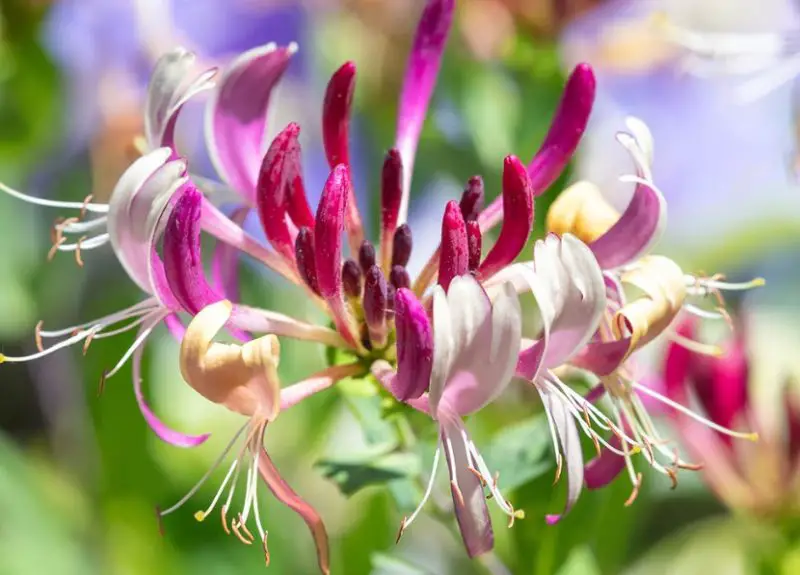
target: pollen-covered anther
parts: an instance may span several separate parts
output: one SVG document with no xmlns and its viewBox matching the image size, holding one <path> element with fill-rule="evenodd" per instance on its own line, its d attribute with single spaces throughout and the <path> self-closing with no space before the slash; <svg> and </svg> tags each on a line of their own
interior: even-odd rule
<svg viewBox="0 0 800 575">
<path fill-rule="evenodd" d="M 86 215 L 88 208 L 89 204 L 91 204 L 94 198 L 93 194 L 88 194 L 84 199 L 81 205 L 79 218 L 82 220 Z"/>
<path fill-rule="evenodd" d="M 91 344 L 97 332 L 96 330 L 92 330 L 87 336 L 82 347 L 82 352 L 85 357 Z"/>
<path fill-rule="evenodd" d="M 264 554 L 265 562 L 265 566 L 269 567 L 271 558 L 268 546 L 268 532 L 265 532 L 262 541 L 262 546 Z"/>
<path fill-rule="evenodd" d="M 397 534 L 395 543 L 398 544 L 407 527 L 408 516 L 404 516 L 402 520 L 401 521 L 399 529 Z"/>
<path fill-rule="evenodd" d="M 562 458 L 559 454 L 557 457 L 557 467 L 553 485 L 556 485 L 559 481 L 562 474 L 563 468 L 563 456 Z"/>
<path fill-rule="evenodd" d="M 410 277 L 404 266 L 396 265 L 392 267 L 389 280 L 391 284 L 397 289 L 405 288 L 409 288 L 410 284 Z"/>
<path fill-rule="evenodd" d="M 77 240 L 74 252 L 76 262 L 79 267 L 83 267 L 84 263 L 81 256 L 81 246 L 84 241 L 88 239 L 88 236 L 83 236 Z"/>
<path fill-rule="evenodd" d="M 362 271 L 365 272 L 376 264 L 376 253 L 375 248 L 371 242 L 365 239 L 364 241 L 359 249 L 358 257 L 358 261 Z"/>
<path fill-rule="evenodd" d="M 246 538 L 239 530 L 245 526 L 239 522 L 235 519 L 231 523 L 231 528 L 235 536 L 243 543 L 247 545 L 251 545 L 252 541 Z"/>
<path fill-rule="evenodd" d="M 632 505 L 638 496 L 640 489 L 643 477 L 641 472 L 638 472 L 635 482 L 633 484 L 633 488 L 631 493 L 627 500 L 623 503 L 625 507 Z"/>
<path fill-rule="evenodd" d="M 516 519 L 525 519 L 525 514 L 524 510 L 520 510 L 514 509 L 510 502 L 506 500 L 506 504 L 511 508 L 511 512 L 509 515 L 508 529 L 512 528 L 514 524 Z"/>
<path fill-rule="evenodd" d="M 34 338 L 36 347 L 39 352 L 44 352 L 43 342 L 41 333 L 43 326 L 43 320 L 39 320 L 36 325 L 34 331 Z"/>
<path fill-rule="evenodd" d="M 251 541 L 256 540 L 254 536 L 247 527 L 247 526 L 244 520 L 241 511 L 238 515 L 239 527 Z"/>
<path fill-rule="evenodd" d="M 351 259 L 347 259 L 342 266 L 342 284 L 346 295 L 352 298 L 356 298 L 360 297 L 362 289 L 362 280 L 361 271 L 358 263 Z"/>
</svg>

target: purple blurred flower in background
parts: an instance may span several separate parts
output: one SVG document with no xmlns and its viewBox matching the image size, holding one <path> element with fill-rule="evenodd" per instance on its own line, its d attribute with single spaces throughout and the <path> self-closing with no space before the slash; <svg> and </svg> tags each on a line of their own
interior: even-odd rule
<svg viewBox="0 0 800 575">
<path fill-rule="evenodd" d="M 618 209 L 627 204 L 632 190 L 628 187 L 620 188 L 615 179 L 624 172 L 623 156 L 606 145 L 609 135 L 618 130 L 627 114 L 640 118 L 652 129 L 660 160 L 653 173 L 670 206 L 671 220 L 664 241 L 699 257 L 736 231 L 739 251 L 724 255 L 746 259 L 771 240 L 787 242 L 787 235 L 800 221 L 800 196 L 794 188 L 788 161 L 795 147 L 790 122 L 790 86 L 780 88 L 751 103 L 742 103 L 735 93 L 739 78 L 724 77 L 702 78 L 685 71 L 685 53 L 655 24 L 653 14 L 664 10 L 677 22 L 701 25 L 711 22 L 726 29 L 774 29 L 793 18 L 784 0 L 754 3 L 700 4 L 683 0 L 654 0 L 639 2 L 619 0 L 608 3 L 572 23 L 563 34 L 562 47 L 567 64 L 585 60 L 594 65 L 598 76 L 598 98 L 578 168 L 579 176 L 598 184 Z M 750 233 L 757 224 L 773 224 L 772 229 L 755 237 Z M 786 224 L 777 232 L 774 223 Z"/>
</svg>

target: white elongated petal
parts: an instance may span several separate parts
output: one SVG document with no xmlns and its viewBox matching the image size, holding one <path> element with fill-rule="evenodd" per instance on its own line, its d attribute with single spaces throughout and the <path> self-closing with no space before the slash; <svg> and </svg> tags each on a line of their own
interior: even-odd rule
<svg viewBox="0 0 800 575">
<path fill-rule="evenodd" d="M 150 145 L 160 145 L 161 137 L 168 122 L 170 109 L 173 103 L 175 96 L 192 68 L 195 60 L 195 55 L 180 46 L 160 57 L 151 77 L 146 98 L 144 121 L 145 137 Z"/>
<path fill-rule="evenodd" d="M 437 285 L 434 289 L 433 296 L 434 349 L 431 379 L 429 390 L 429 403 L 431 412 L 435 414 L 445 386 L 451 368 L 454 350 L 454 342 L 451 324 L 452 324 L 450 309 L 445 292 L 441 286 Z"/>
</svg>

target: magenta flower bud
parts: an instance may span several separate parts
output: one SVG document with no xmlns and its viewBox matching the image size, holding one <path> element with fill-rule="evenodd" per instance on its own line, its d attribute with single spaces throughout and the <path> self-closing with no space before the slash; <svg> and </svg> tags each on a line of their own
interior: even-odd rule
<svg viewBox="0 0 800 575">
<path fill-rule="evenodd" d="M 377 265 L 373 265 L 365 274 L 363 302 L 363 307 L 365 319 L 370 333 L 370 339 L 379 344 L 385 341 L 386 326 L 385 321 L 385 316 L 387 304 L 387 285 L 383 274 Z"/>
<path fill-rule="evenodd" d="M 485 280 L 501 269 L 512 262 L 519 254 L 526 244 L 532 228 L 534 212 L 533 198 L 530 180 L 524 166 L 515 156 L 511 155 L 504 160 L 502 201 L 504 217 L 500 233 L 496 242 L 480 266 L 478 271 Z"/>
<path fill-rule="evenodd" d="M 407 271 L 403 266 L 394 265 L 390 273 L 390 282 L 396 289 L 407 288 L 410 286 L 410 277 Z"/>
<path fill-rule="evenodd" d="M 168 219 L 163 241 L 163 253 L 164 269 L 168 285 L 175 298 L 186 311 L 194 315 L 206 306 L 224 298 L 213 290 L 206 280 L 203 266 L 200 239 L 201 228 L 200 224 L 203 196 L 195 187 L 189 187 L 178 199 Z"/>
<path fill-rule="evenodd" d="M 402 194 L 403 172 L 402 160 L 398 149 L 390 149 L 387 153 L 383 165 L 381 177 L 381 215 L 382 233 L 391 237 L 397 227 L 398 215 Z"/>
<path fill-rule="evenodd" d="M 469 271 L 474 272 L 479 268 L 482 251 L 482 237 L 479 224 L 476 220 L 471 220 L 466 222 L 468 253 L 468 267 Z"/>
<path fill-rule="evenodd" d="M 393 240 L 392 259 L 392 266 L 406 266 L 410 258 L 413 245 L 411 229 L 407 224 L 402 224 L 395 232 Z"/>
<path fill-rule="evenodd" d="M 374 247 L 370 241 L 365 240 L 360 247 L 358 257 L 360 266 L 362 271 L 365 272 L 374 265 L 376 264 L 376 252 Z"/>
<path fill-rule="evenodd" d="M 297 172 L 296 159 L 292 157 L 292 151 L 297 151 L 297 139 L 300 129 L 297 124 L 291 123 L 275 137 L 263 160 L 258 179 L 256 194 L 257 209 L 266 237 L 277 251 L 290 261 L 294 261 L 294 247 L 286 220 L 288 183 L 293 180 L 293 174 Z"/>
<path fill-rule="evenodd" d="M 711 420 L 725 428 L 734 428 L 736 420 L 746 411 L 749 401 L 748 395 L 749 365 L 744 344 L 740 335 L 736 334 L 735 338 L 723 356 L 718 358 L 694 354 L 689 373 L 698 399 Z M 723 437 L 730 441 L 728 436 Z"/>
<path fill-rule="evenodd" d="M 477 219 L 484 206 L 485 195 L 483 179 L 479 176 L 475 176 L 469 179 L 461 198 L 460 204 L 460 208 L 465 221 L 469 222 Z"/>
<path fill-rule="evenodd" d="M 424 308 L 411 291 L 401 287 L 395 293 L 395 321 L 397 333 L 397 348 L 398 364 L 396 384 L 393 390 L 398 400 L 403 401 L 419 397 L 427 390 L 431 374 L 433 358 L 433 337 L 431 325 Z"/>
<path fill-rule="evenodd" d="M 361 272 L 358 264 L 353 259 L 347 259 L 342 266 L 342 280 L 345 293 L 351 297 L 359 297 L 361 294 Z"/>
<path fill-rule="evenodd" d="M 349 165 L 349 128 L 350 114 L 355 85 L 356 65 L 352 62 L 345 62 L 332 76 L 328 84 L 323 104 L 323 116 L 322 123 L 324 148 L 329 165 L 332 169 L 339 164 Z"/>
<path fill-rule="evenodd" d="M 287 151 L 288 156 L 287 193 L 287 211 L 293 223 L 299 228 L 304 226 L 313 229 L 315 222 L 314 213 L 309 204 L 302 175 L 301 147 L 298 139 L 296 137 Z"/>
<path fill-rule="evenodd" d="M 549 130 L 542 144 L 527 168 L 534 196 L 541 195 L 559 176 L 569 162 L 577 147 L 586 128 L 594 102 L 596 82 L 592 68 L 584 62 L 576 66 L 569 78 Z"/>
<path fill-rule="evenodd" d="M 319 287 L 317 282 L 315 252 L 314 238 L 312 230 L 306 227 L 301 227 L 298 231 L 295 243 L 295 257 L 299 273 L 305 282 L 311 290 L 319 295 Z"/>
<path fill-rule="evenodd" d="M 334 168 L 325 184 L 318 208 L 314 233 L 317 282 L 322 296 L 329 304 L 337 329 L 350 344 L 358 346 L 350 321 L 350 316 L 343 299 L 341 271 L 342 237 L 348 200 L 351 190 L 349 170 L 343 163 Z"/>
<path fill-rule="evenodd" d="M 466 225 L 458 203 L 450 200 L 446 206 L 442 224 L 441 249 L 438 282 L 447 291 L 452 279 L 468 272 L 468 246 Z"/>
</svg>

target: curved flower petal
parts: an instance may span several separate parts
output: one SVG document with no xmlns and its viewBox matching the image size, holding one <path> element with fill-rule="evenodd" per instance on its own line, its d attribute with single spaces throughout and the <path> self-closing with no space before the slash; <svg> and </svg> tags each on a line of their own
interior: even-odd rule
<svg viewBox="0 0 800 575">
<path fill-rule="evenodd" d="M 262 417 L 268 421 L 274 420 L 280 408 L 280 384 L 277 372 L 280 348 L 277 338 L 271 334 L 248 342 L 240 346 L 213 342 L 213 338 L 226 324 L 231 317 L 232 305 L 227 299 L 205 306 L 190 322 L 181 344 L 180 355 L 180 367 L 183 378 L 193 389 L 210 401 L 247 416 Z"/>
<path fill-rule="evenodd" d="M 601 453 L 588 462 L 585 466 L 584 471 L 584 480 L 587 488 L 592 490 L 604 487 L 610 483 L 624 470 L 626 465 L 624 457 L 604 447 L 603 446 Z M 618 435 L 613 435 L 609 440 L 609 444 L 617 450 L 622 450 L 622 441 Z"/>
<path fill-rule="evenodd" d="M 290 57 L 297 51 L 297 45 L 293 43 L 285 47 L 276 47 L 274 43 L 255 48 L 240 55 L 222 74 L 217 88 L 207 106 L 205 128 L 208 149 L 211 160 L 222 179 L 238 191 L 249 205 L 255 205 L 256 184 L 259 166 L 262 160 L 269 102 L 272 92 L 288 65 Z"/>
<path fill-rule="evenodd" d="M 330 553 L 328 536 L 323 521 L 315 509 L 297 494 L 281 476 L 265 449 L 262 447 L 257 459 L 259 473 L 266 484 L 276 498 L 299 515 L 309 528 L 316 546 L 319 568 L 324 575 L 328 575 L 330 571 Z"/>
<path fill-rule="evenodd" d="M 557 435 L 562 455 L 566 461 L 567 481 L 567 496 L 564 511 L 558 515 L 548 515 L 546 519 L 548 524 L 552 525 L 559 522 L 570 510 L 578 498 L 582 489 L 584 477 L 584 470 L 583 457 L 580 439 L 575 422 L 567 406 L 556 394 L 550 392 L 546 387 L 536 386 L 545 407 L 545 411 Z"/>
<path fill-rule="evenodd" d="M 397 291 L 395 298 L 395 322 L 397 334 L 397 380 L 393 388 L 396 392 L 398 400 L 403 401 L 421 396 L 428 387 L 430 380 L 433 358 L 433 336 L 430 323 L 425 309 L 410 290 L 402 288 Z"/>
<path fill-rule="evenodd" d="M 157 295 L 165 307 L 173 308 L 175 303 L 163 280 L 163 267 L 158 256 L 151 257 L 155 244 L 157 222 L 168 206 L 170 199 L 188 180 L 185 176 L 186 164 L 183 160 L 168 161 L 171 155 L 170 148 L 160 148 L 136 160 L 123 174 L 112 193 L 107 224 L 110 241 L 119 261 L 130 277 L 145 293 Z"/>
<path fill-rule="evenodd" d="M 430 100 L 438 75 L 445 46 L 452 24 L 455 0 L 428 0 L 422 14 L 416 31 L 403 82 L 399 105 L 395 146 L 399 151 L 402 159 L 403 173 L 403 193 L 400 203 L 397 221 L 398 225 L 406 222 L 410 195 L 410 187 L 416 150 Z"/>
<path fill-rule="evenodd" d="M 455 514 L 466 550 L 470 557 L 475 557 L 491 550 L 494 544 L 494 537 L 489 514 L 481 481 L 469 470 L 473 466 L 469 448 L 467 433 L 459 419 L 453 416 L 445 416 L 440 421 L 440 433 L 451 478 L 451 488 Z"/>
<path fill-rule="evenodd" d="M 199 445 L 206 441 L 210 435 L 208 433 L 200 435 L 187 435 L 171 429 L 158 418 L 147 404 L 145 400 L 141 385 L 142 381 L 141 374 L 141 363 L 144 346 L 139 346 L 134 352 L 132 360 L 132 368 L 134 391 L 137 403 L 140 410 L 148 425 L 160 439 L 172 445 L 179 447 L 194 447 Z M 139 332 L 140 337 L 147 326 L 143 325 Z"/>
<path fill-rule="evenodd" d="M 196 188 L 190 187 L 180 196 L 170 214 L 164 233 L 163 258 L 166 277 L 171 291 L 184 310 L 194 315 L 206 306 L 223 299 L 206 281 L 200 248 L 200 224 L 203 196 Z"/>
<path fill-rule="evenodd" d="M 478 269 L 480 276 L 485 279 L 512 262 L 519 254 L 526 244 L 532 228 L 534 213 L 533 194 L 530 180 L 524 167 L 515 156 L 508 156 L 504 162 L 502 195 L 503 209 L 504 215 L 501 230 L 496 242 Z"/>
<path fill-rule="evenodd" d="M 537 241 L 534 250 L 533 270 L 524 266 L 517 268 L 524 275 L 537 302 L 543 330 L 541 340 L 521 353 L 518 371 L 530 380 L 535 380 L 540 369 L 557 367 L 567 361 L 587 344 L 597 329 L 606 305 L 606 292 L 602 272 L 588 247 L 569 233 L 560 238 L 550 235 L 544 240 Z"/>
<path fill-rule="evenodd" d="M 145 138 L 152 150 L 163 146 L 172 148 L 174 154 L 174 131 L 179 111 L 184 104 L 199 93 L 213 88 L 215 84 L 212 80 L 216 73 L 215 69 L 207 70 L 187 84 L 187 78 L 195 63 L 195 54 L 179 47 L 159 57 L 149 83 L 145 104 L 144 123 Z"/>
</svg>

